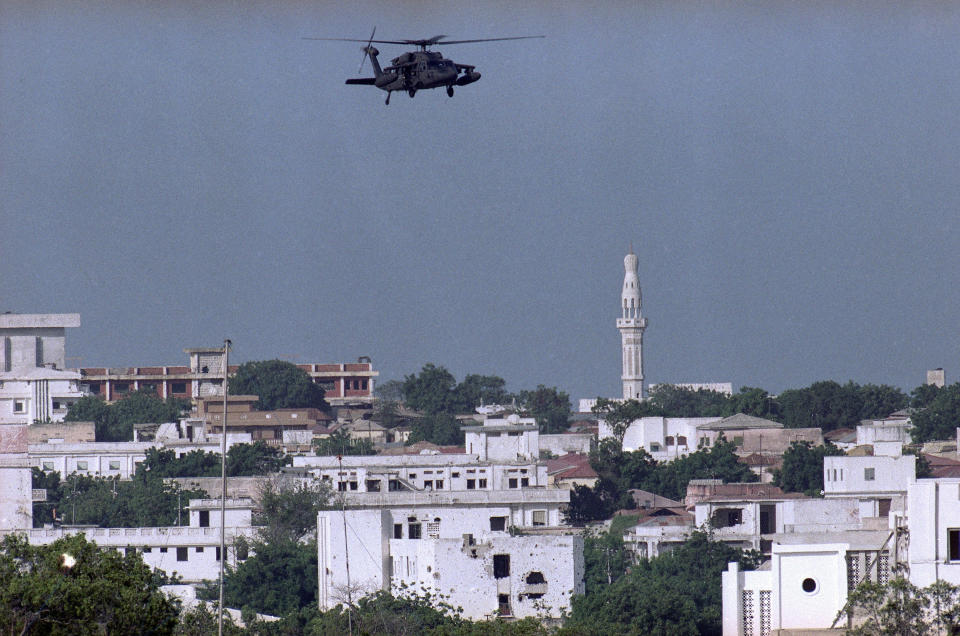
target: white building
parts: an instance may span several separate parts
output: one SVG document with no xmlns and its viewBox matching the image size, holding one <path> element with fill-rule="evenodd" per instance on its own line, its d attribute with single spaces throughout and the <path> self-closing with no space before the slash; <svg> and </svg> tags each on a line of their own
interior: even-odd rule
<svg viewBox="0 0 960 636">
<path fill-rule="evenodd" d="M 638 258 L 631 247 L 630 252 L 624 257 L 624 278 L 621 297 L 620 314 L 616 322 L 617 328 L 621 335 L 622 363 L 622 394 L 624 399 L 642 399 L 644 392 L 644 382 L 642 346 L 643 333 L 648 323 L 647 319 L 642 316 L 641 306 L 642 302 L 638 273 Z"/>
<path fill-rule="evenodd" d="M 824 456 L 824 498 L 856 498 L 860 503 L 860 516 L 865 517 L 887 517 L 891 511 L 904 511 L 904 501 L 909 486 L 916 482 L 915 471 L 916 457 L 912 455 L 890 456 L 847 456 Z"/>
<path fill-rule="evenodd" d="M 91 443 L 52 443 L 30 444 L 28 448 L 30 464 L 46 472 L 55 471 L 63 477 L 73 473 L 90 476 L 130 478 L 135 474 L 137 466 L 146 459 L 146 451 L 157 444 L 151 443 L 125 442 L 95 442 Z"/>
<path fill-rule="evenodd" d="M 70 405 L 84 395 L 79 387 L 80 373 L 65 370 L 65 328 L 80 326 L 80 314 L 0 314 L 0 424 L 28 424 L 38 420 L 62 421 Z"/>
<path fill-rule="evenodd" d="M 941 478 L 937 479 L 922 479 L 910 484 L 908 491 L 907 521 L 909 529 L 909 569 L 911 582 L 920 587 L 924 587 L 940 579 L 956 585 L 960 584 L 960 502 L 960 478 Z"/>
<path fill-rule="evenodd" d="M 649 416 L 636 420 L 629 425 L 623 439 L 623 447 L 624 451 L 646 450 L 656 461 L 666 461 L 695 452 L 698 448 L 701 435 L 700 427 L 721 421 L 720 417 L 681 418 L 671 417 Z M 604 420 L 599 420 L 599 440 L 614 436 L 610 428 Z"/>
<path fill-rule="evenodd" d="M 422 506 L 404 511 L 393 509 L 348 509 L 344 511 L 322 511 L 318 517 L 319 601 L 321 609 L 328 609 L 349 599 L 355 599 L 382 589 L 400 595 L 412 591 L 463 609 L 464 617 L 475 620 L 497 616 L 560 616 L 569 609 L 571 595 L 583 593 L 583 537 L 570 534 L 531 534 L 511 532 L 510 506 L 483 509 Z"/>
</svg>

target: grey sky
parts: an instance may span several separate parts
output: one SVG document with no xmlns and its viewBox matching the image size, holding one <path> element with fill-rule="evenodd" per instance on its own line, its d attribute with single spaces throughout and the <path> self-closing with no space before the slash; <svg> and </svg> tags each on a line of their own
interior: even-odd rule
<svg viewBox="0 0 960 636">
<path fill-rule="evenodd" d="M 182 348 L 235 341 L 235 360 L 297 355 L 297 361 L 347 361 L 370 354 L 383 379 L 399 378 L 429 361 L 446 365 L 459 378 L 470 372 L 500 374 L 512 389 L 555 384 L 576 397 L 619 393 L 619 337 L 615 328 L 624 254 L 632 241 L 638 254 L 648 327 L 645 344 L 647 381 L 726 381 L 778 391 L 824 378 L 917 386 L 927 368 L 946 367 L 949 381 L 958 379 L 960 150 L 960 5 L 873 3 L 644 3 L 244 2 L 0 3 L 0 311 L 81 313 L 84 326 L 68 334 L 68 353 L 87 365 L 182 364 Z M 448 99 L 442 90 L 395 96 L 387 108 L 380 90 L 343 84 L 361 62 L 360 44 L 302 40 L 307 37 L 366 37 L 374 24 L 383 39 L 449 36 L 456 39 L 544 34 L 548 39 L 444 47 L 446 57 L 477 66 L 484 78 Z M 405 47 L 379 46 L 387 60 Z"/>
</svg>

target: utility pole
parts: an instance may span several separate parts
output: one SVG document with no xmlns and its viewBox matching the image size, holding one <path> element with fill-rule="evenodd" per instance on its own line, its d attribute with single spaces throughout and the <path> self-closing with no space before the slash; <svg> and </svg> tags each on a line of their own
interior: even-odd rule
<svg viewBox="0 0 960 636">
<path fill-rule="evenodd" d="M 223 382 L 222 386 L 223 392 L 222 432 L 221 449 L 221 480 L 222 484 L 220 518 L 220 540 L 219 595 L 218 618 L 218 636 L 223 636 L 223 614 L 224 596 L 223 592 L 224 580 L 224 564 L 226 559 L 225 544 L 225 514 L 227 491 L 226 460 L 227 450 L 227 420 L 228 398 L 228 373 L 229 365 L 228 360 L 231 343 L 230 339 L 225 339 L 223 353 Z"/>
</svg>

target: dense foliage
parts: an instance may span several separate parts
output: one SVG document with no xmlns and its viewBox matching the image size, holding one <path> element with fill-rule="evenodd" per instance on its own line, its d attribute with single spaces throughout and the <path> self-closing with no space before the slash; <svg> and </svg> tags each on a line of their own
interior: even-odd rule
<svg viewBox="0 0 960 636">
<path fill-rule="evenodd" d="M 166 478 L 183 477 L 212 477 L 221 475 L 221 457 L 219 453 L 195 450 L 177 457 L 174 451 L 151 448 L 146 451 L 146 458 L 139 468 L 157 476 Z M 234 444 L 228 448 L 226 466 L 227 476 L 242 476 L 265 475 L 278 472 L 282 467 L 291 463 L 293 459 L 284 455 L 279 448 L 270 446 L 261 440 L 251 444 Z"/>
<path fill-rule="evenodd" d="M 325 483 L 311 484 L 290 480 L 279 479 L 265 484 L 260 493 L 260 511 L 253 520 L 258 529 L 257 537 L 252 543 L 253 555 L 238 564 L 236 568 L 228 567 L 224 581 L 224 597 L 226 605 L 279 616 L 317 603 L 317 545 L 315 539 L 303 540 L 316 531 L 317 513 L 330 505 L 333 494 Z M 212 597 L 215 592 L 210 588 L 207 592 Z"/>
<path fill-rule="evenodd" d="M 5 633 L 30 633 L 63 636 L 108 634 L 159 635 L 172 634 L 178 622 L 179 604 L 167 598 L 158 588 L 165 580 L 150 570 L 136 552 L 124 555 L 113 549 L 101 549 L 80 535 L 62 538 L 47 546 L 31 546 L 21 535 L 9 535 L 0 540 L 0 629 Z"/>
<path fill-rule="evenodd" d="M 566 429 L 571 411 L 570 396 L 556 388 L 539 385 L 533 390 L 524 390 L 514 395 L 506 391 L 504 379 L 496 376 L 469 374 L 460 384 L 446 368 L 429 363 L 417 374 L 407 375 L 400 387 L 402 398 L 406 405 L 429 416 L 450 415 L 472 413 L 482 404 L 506 404 L 516 400 L 519 410 L 535 418 L 540 428 L 540 432 L 549 433 L 559 432 Z M 428 435 L 420 438 L 435 441 Z"/>
<path fill-rule="evenodd" d="M 320 456 L 332 456 L 339 455 L 343 456 L 358 455 L 370 455 L 377 454 L 373 443 L 369 438 L 355 439 L 344 431 L 336 431 L 326 438 L 315 439 L 313 443 L 316 454 Z"/>
<path fill-rule="evenodd" d="M 632 565 L 628 571 L 617 558 L 617 553 L 595 539 L 589 551 L 591 558 L 585 560 L 589 590 L 586 595 L 573 598 L 571 615 L 558 634 L 562 636 L 624 634 L 719 635 L 722 630 L 721 574 L 729 562 L 738 561 L 745 570 L 756 567 L 760 555 L 741 551 L 710 539 L 706 533 L 697 531 L 684 543 L 667 554 Z"/>
<path fill-rule="evenodd" d="M 773 471 L 773 484 L 782 488 L 786 492 L 800 492 L 813 497 L 821 496 L 824 487 L 823 468 L 825 456 L 831 456 L 844 455 L 843 451 L 832 444 L 828 443 L 816 447 L 808 441 L 794 441 L 784 453 L 782 467 Z"/>
<path fill-rule="evenodd" d="M 911 432 L 914 442 L 922 442 L 936 440 L 954 439 L 956 435 L 956 428 L 960 419 L 960 382 L 939 389 L 932 386 L 914 391 L 914 402 L 920 410 L 913 413 L 911 417 L 913 428 Z"/>
<path fill-rule="evenodd" d="M 229 394 L 234 395 L 255 395 L 259 398 L 255 408 L 259 410 L 274 410 L 284 408 L 317 408 L 328 412 L 330 407 L 324 398 L 324 390 L 314 382 L 306 372 L 290 362 L 277 360 L 247 362 L 240 365 L 235 373 L 229 380 Z"/>
<path fill-rule="evenodd" d="M 130 480 L 72 474 L 62 480 L 57 472 L 43 472 L 34 467 L 33 488 L 47 488 L 47 501 L 34 503 L 34 525 L 38 527 L 56 520 L 63 523 L 104 527 L 156 527 L 177 525 L 178 519 L 185 523 L 187 519 L 186 508 L 191 498 L 207 498 L 207 493 L 202 490 L 183 490 L 175 483 L 166 483 L 160 476 L 141 470 Z"/>
<path fill-rule="evenodd" d="M 888 634 L 900 636 L 924 636 L 938 634 L 960 634 L 960 588 L 941 579 L 924 588 L 918 588 L 904 578 L 896 577 L 883 584 L 868 581 L 862 583 L 848 595 L 847 603 L 837 617 L 838 622 L 850 614 L 855 614 L 861 623 L 846 632 L 852 636 L 872 636 L 876 634 Z"/>
<path fill-rule="evenodd" d="M 628 492 L 631 489 L 641 489 L 681 502 L 685 497 L 687 484 L 692 479 L 720 479 L 724 482 L 754 482 L 758 477 L 744 464 L 739 462 L 734 450 L 735 446 L 721 437 L 713 446 L 667 462 L 657 462 L 643 449 L 631 452 L 623 451 L 618 441 L 609 438 L 602 441 L 590 455 L 591 467 L 598 473 L 598 481 L 594 487 L 577 486 L 573 489 L 567 513 L 568 522 L 579 525 L 593 520 L 606 519 L 619 509 L 636 507 Z"/>
<path fill-rule="evenodd" d="M 787 390 L 775 397 L 760 388 L 744 387 L 731 396 L 704 389 L 697 390 L 666 384 L 656 386 L 643 403 L 633 400 L 622 403 L 600 399 L 594 410 L 613 426 L 615 434 L 621 438 L 630 421 L 642 416 L 687 417 L 726 417 L 740 413 L 781 422 L 788 428 L 819 427 L 825 432 L 842 427 L 854 428 L 861 420 L 882 418 L 909 405 L 911 401 L 900 389 L 886 385 L 860 385 L 850 381 L 843 385 L 833 381 L 822 381 L 805 388 Z M 931 401 L 930 390 L 920 387 L 914 393 L 920 397 L 913 402 Z"/>
<path fill-rule="evenodd" d="M 463 445 L 465 441 L 465 435 L 461 428 L 462 424 L 451 414 L 438 414 L 434 415 L 427 415 L 411 422 L 411 432 L 405 444 L 409 445 L 421 441 L 426 441 L 440 445 Z"/>
<path fill-rule="evenodd" d="M 91 421 L 95 423 L 96 441 L 101 442 L 133 441 L 133 424 L 176 422 L 190 407 L 189 401 L 177 398 L 160 399 L 154 391 L 142 390 L 131 393 L 112 404 L 108 404 L 97 396 L 85 396 L 76 401 L 69 409 L 65 417 L 65 421 Z"/>
</svg>

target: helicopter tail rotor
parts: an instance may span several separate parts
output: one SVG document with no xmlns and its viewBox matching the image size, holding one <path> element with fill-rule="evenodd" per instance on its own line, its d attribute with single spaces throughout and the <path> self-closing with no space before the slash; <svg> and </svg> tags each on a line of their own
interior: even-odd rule
<svg viewBox="0 0 960 636">
<path fill-rule="evenodd" d="M 367 44 L 363 49 L 363 55 L 360 66 L 357 73 L 359 74 L 362 70 L 363 65 L 370 53 L 371 47 L 372 42 L 376 31 L 376 26 L 374 26 Z"/>
</svg>

